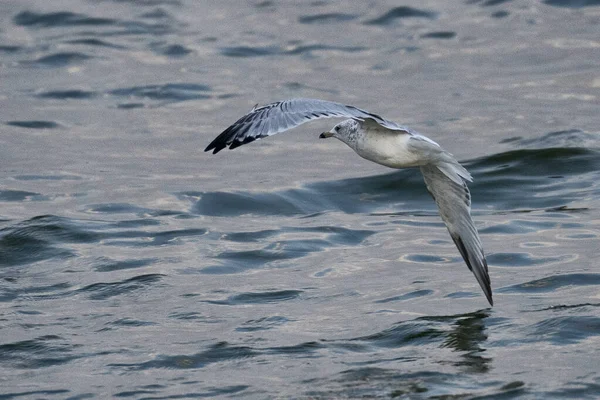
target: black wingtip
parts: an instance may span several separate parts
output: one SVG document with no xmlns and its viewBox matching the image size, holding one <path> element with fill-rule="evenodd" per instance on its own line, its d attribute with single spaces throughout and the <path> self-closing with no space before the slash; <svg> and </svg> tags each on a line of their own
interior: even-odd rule
<svg viewBox="0 0 600 400">
<path fill-rule="evenodd" d="M 204 151 L 207 152 L 213 150 L 213 154 L 215 154 L 219 152 L 221 150 L 227 146 L 222 144 L 215 141 L 213 141 L 206 147 Z"/>
<path fill-rule="evenodd" d="M 469 258 L 469 254 L 460 236 L 450 234 L 461 255 L 468 267 L 470 271 L 474 273 L 483 291 L 486 298 L 491 306 L 493 306 L 493 300 L 492 295 L 491 282 L 488 273 L 487 274 L 488 269 L 487 262 L 484 256 L 482 263 L 484 273 L 479 280 L 478 274 L 474 271 L 473 267 Z"/>
</svg>

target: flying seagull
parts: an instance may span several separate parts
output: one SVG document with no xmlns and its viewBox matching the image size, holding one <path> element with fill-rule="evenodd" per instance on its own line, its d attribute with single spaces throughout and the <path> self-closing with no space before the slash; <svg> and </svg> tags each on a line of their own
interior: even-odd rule
<svg viewBox="0 0 600 400">
<path fill-rule="evenodd" d="M 470 214 L 471 196 L 466 183 L 473 181 L 470 173 L 449 153 L 432 140 L 409 129 L 372 113 L 353 106 L 323 100 L 298 98 L 281 101 L 254 108 L 215 138 L 204 151 L 213 150 L 213 155 L 226 147 L 234 149 L 244 144 L 291 129 L 309 121 L 322 118 L 349 118 L 335 125 L 330 131 L 321 133 L 320 138 L 334 137 L 342 141 L 363 158 L 391 168 L 419 167 L 428 190 L 438 206 L 440 215 L 462 257 L 475 276 L 489 303 L 493 306 L 492 293 L 487 264 L 480 239 Z"/>
</svg>

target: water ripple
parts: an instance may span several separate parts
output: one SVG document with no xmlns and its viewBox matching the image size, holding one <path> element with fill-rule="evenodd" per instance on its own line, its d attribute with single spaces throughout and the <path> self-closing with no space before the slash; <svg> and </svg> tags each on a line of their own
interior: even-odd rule
<svg viewBox="0 0 600 400">
<path fill-rule="evenodd" d="M 512 293 L 519 292 L 524 293 L 531 292 L 536 293 L 551 292 L 563 287 L 595 285 L 600 285 L 600 274 L 593 274 L 589 273 L 585 274 L 579 273 L 570 274 L 556 275 L 519 284 L 498 289 L 499 292 Z"/>
<path fill-rule="evenodd" d="M 419 18 L 434 19 L 438 14 L 432 11 L 424 10 L 406 6 L 401 6 L 399 7 L 395 7 L 379 17 L 365 22 L 365 24 L 370 25 L 388 26 L 400 19 L 411 18 Z"/>
</svg>

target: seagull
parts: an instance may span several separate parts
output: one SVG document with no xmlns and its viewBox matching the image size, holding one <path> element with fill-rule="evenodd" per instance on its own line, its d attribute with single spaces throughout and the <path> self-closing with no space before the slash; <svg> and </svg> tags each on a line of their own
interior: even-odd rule
<svg viewBox="0 0 600 400">
<path fill-rule="evenodd" d="M 255 107 L 216 137 L 205 149 L 215 154 L 227 147 L 233 149 L 256 140 L 288 130 L 310 121 L 323 118 L 348 118 L 333 127 L 330 131 L 321 133 L 319 137 L 323 139 L 333 137 L 346 144 L 360 156 L 373 162 L 395 169 L 414 167 L 419 167 L 428 190 L 439 208 L 439 213 L 447 228 L 452 239 L 469 269 L 475 276 L 489 303 L 493 306 L 492 292 L 487 263 L 478 233 L 470 214 L 471 198 L 467 183 L 472 181 L 472 176 L 453 156 L 434 141 L 410 129 L 385 119 L 378 115 L 353 106 L 318 99 L 298 98 L 271 103 L 260 107 Z"/>
</svg>

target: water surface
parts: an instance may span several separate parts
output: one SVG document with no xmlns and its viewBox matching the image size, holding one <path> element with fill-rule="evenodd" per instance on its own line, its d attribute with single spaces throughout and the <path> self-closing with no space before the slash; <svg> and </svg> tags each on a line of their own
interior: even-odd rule
<svg viewBox="0 0 600 400">
<path fill-rule="evenodd" d="M 422 2 L 418 4 L 342 2 L 126 0 L 45 2 L 8 0 L 0 3 L 0 160 L 0 398 L 259 398 L 596 398 L 600 392 L 598 341 L 600 326 L 598 252 L 600 233 L 600 137 L 598 133 L 598 23 L 600 2 L 576 0 Z M 362 107 L 423 132 L 457 156 L 472 173 L 473 213 L 488 255 L 495 305 L 491 309 L 454 246 L 416 170 L 393 171 L 361 159 L 339 142 L 318 140 L 318 133 L 331 126 L 331 121 L 318 121 L 290 132 L 213 156 L 201 150 L 224 128 L 253 106 L 290 97 L 324 98 Z"/>
</svg>

